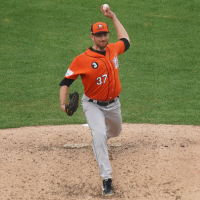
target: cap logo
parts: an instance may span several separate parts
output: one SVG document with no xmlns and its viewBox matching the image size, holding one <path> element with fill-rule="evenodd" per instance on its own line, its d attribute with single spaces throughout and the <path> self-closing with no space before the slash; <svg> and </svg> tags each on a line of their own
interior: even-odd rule
<svg viewBox="0 0 200 200">
<path fill-rule="evenodd" d="M 97 30 L 104 29 L 104 26 L 101 24 L 99 24 Z"/>
</svg>

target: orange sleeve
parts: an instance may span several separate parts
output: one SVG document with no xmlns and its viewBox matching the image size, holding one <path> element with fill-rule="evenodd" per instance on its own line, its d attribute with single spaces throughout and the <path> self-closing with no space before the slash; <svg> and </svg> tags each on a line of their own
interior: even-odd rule
<svg viewBox="0 0 200 200">
<path fill-rule="evenodd" d="M 124 53 L 125 50 L 125 46 L 123 41 L 119 40 L 119 41 L 113 44 L 115 49 L 117 50 L 118 54 L 119 55 L 123 53 Z"/>
<path fill-rule="evenodd" d="M 70 65 L 65 75 L 65 78 L 76 80 L 80 74 L 83 74 L 85 70 L 84 66 L 81 62 L 79 58 L 79 56 L 75 58 Z"/>
</svg>

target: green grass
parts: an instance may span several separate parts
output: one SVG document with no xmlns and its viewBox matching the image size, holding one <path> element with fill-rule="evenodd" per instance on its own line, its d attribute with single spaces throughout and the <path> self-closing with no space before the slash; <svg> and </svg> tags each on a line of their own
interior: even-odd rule
<svg viewBox="0 0 200 200">
<path fill-rule="evenodd" d="M 89 37 L 91 25 L 97 21 L 105 21 L 108 25 L 111 32 L 110 37 L 110 43 L 118 40 L 111 20 L 104 17 L 100 11 L 100 7 L 103 2 L 99 0 L 94 1 L 62 0 L 17 0 L 2 0 L 0 4 L 0 105 L 0 128 L 6 128 L 26 126 L 86 123 L 85 117 L 80 106 L 77 112 L 71 117 L 66 116 L 60 109 L 59 96 L 59 84 L 74 57 L 83 52 L 93 44 Z M 131 48 L 124 54 L 119 57 L 122 89 L 120 99 L 122 106 L 122 112 L 123 122 L 135 123 L 176 124 L 183 124 L 200 125 L 200 55 L 200 2 L 196 0 L 185 1 L 181 0 L 172 1 L 168 0 L 117 1 L 110 0 L 106 1 L 117 15 L 129 34 L 131 41 Z M 70 88 L 70 92 L 77 91 L 83 95 L 83 88 L 80 77 Z"/>
</svg>

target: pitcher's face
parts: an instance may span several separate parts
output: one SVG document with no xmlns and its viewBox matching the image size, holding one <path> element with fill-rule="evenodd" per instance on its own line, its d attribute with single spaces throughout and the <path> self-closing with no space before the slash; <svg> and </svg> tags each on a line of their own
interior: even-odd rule
<svg viewBox="0 0 200 200">
<path fill-rule="evenodd" d="M 91 35 L 91 39 L 94 41 L 94 45 L 93 47 L 95 50 L 104 51 L 106 50 L 106 47 L 109 41 L 109 33 L 98 33 L 100 34 Z"/>
</svg>

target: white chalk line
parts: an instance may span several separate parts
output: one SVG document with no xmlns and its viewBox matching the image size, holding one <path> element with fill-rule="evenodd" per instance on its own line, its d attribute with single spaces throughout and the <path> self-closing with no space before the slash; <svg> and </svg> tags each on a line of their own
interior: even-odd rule
<svg viewBox="0 0 200 200">
<path fill-rule="evenodd" d="M 65 144 L 64 143 L 63 148 L 70 149 L 82 148 L 86 147 L 90 147 L 93 145 L 90 144 L 79 143 L 75 144 Z M 121 143 L 115 143 L 111 144 L 108 144 L 108 147 L 120 147 L 121 145 Z"/>
</svg>

